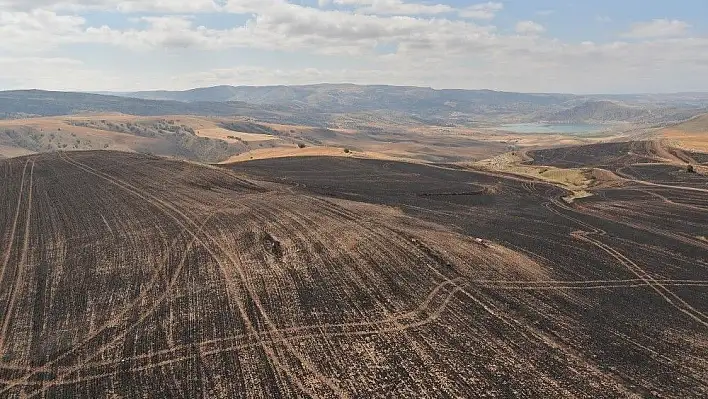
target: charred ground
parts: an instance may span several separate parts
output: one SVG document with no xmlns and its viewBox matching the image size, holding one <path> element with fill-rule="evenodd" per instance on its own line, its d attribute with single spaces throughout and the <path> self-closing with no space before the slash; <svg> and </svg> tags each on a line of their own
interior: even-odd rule
<svg viewBox="0 0 708 399">
<path fill-rule="evenodd" d="M 672 397 L 683 391 L 703 395 L 706 391 L 705 379 L 707 367 L 706 312 L 708 305 L 705 282 L 708 276 L 708 242 L 704 240 L 708 227 L 708 191 L 672 180 L 672 186 L 662 184 L 675 176 L 659 176 L 655 183 L 627 179 L 618 187 L 598 189 L 595 196 L 568 204 L 560 200 L 564 191 L 548 185 L 489 174 L 401 163 L 366 160 L 310 158 L 250 162 L 234 166 L 234 170 L 288 184 L 323 195 L 395 206 L 411 215 L 451 227 L 466 235 L 496 242 L 525 254 L 549 268 L 548 282 L 513 281 L 484 283 L 475 287 L 499 309 L 540 337 L 589 362 L 605 372 L 629 390 L 644 396 Z M 588 154 L 588 148 L 569 150 L 582 155 L 558 160 L 586 167 L 596 167 L 586 159 L 605 159 L 605 165 L 628 165 L 605 146 L 598 146 L 595 153 Z M 652 147 L 646 143 L 622 143 L 621 150 Z M 672 285 L 671 281 L 694 281 L 697 285 Z M 679 371 L 678 364 L 686 365 L 687 358 L 694 365 Z M 657 165 L 673 172 L 678 166 Z M 690 174 L 698 182 L 706 176 Z M 603 396 L 599 391 L 590 396 Z"/>
<path fill-rule="evenodd" d="M 219 169 L 142 155 L 107 152 L 46 154 L 0 161 L 1 190 L 0 281 L 1 341 L 0 396 L 59 397 L 139 396 L 144 397 L 627 397 L 698 397 L 708 395 L 708 316 L 708 241 L 701 237 L 708 227 L 708 198 L 702 189 L 631 183 L 570 204 L 558 199 L 567 193 L 551 185 L 501 175 L 403 163 L 345 158 L 287 158 L 249 162 Z"/>
</svg>

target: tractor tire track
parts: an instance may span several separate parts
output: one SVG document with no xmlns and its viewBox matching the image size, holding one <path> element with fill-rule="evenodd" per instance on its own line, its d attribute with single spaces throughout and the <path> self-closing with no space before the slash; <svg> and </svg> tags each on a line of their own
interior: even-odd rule
<svg viewBox="0 0 708 399">
<path fill-rule="evenodd" d="M 33 182 L 35 161 L 32 162 L 28 187 L 26 217 L 24 231 L 23 245 L 20 259 L 15 272 L 15 278 L 11 285 L 9 295 L 9 299 L 4 311 L 4 317 L 2 326 L 0 330 L 0 353 L 4 353 L 5 349 L 5 342 L 10 325 L 18 292 L 22 283 L 26 266 L 29 249 L 30 231 L 32 208 Z"/>
<path fill-rule="evenodd" d="M 595 246 L 607 253 L 618 261 L 633 274 L 643 281 L 661 296 L 669 304 L 687 315 L 702 325 L 708 327 L 708 316 L 694 308 L 652 277 L 643 269 L 624 255 L 610 246 L 590 237 L 590 235 L 606 235 L 606 232 L 589 224 L 559 212 L 553 212 L 561 216 L 580 224 L 592 231 L 578 231 L 570 233 L 572 236 Z M 584 214 L 576 209 L 559 204 L 556 198 L 552 204 L 563 208 L 572 212 Z M 552 211 L 552 206 L 548 203 L 547 209 Z M 672 297 L 680 303 L 677 303 L 669 297 Z"/>
<path fill-rule="evenodd" d="M 659 282 L 651 277 L 645 270 L 621 253 L 608 245 L 589 237 L 589 233 L 583 232 L 576 232 L 575 237 L 581 240 L 591 243 L 612 256 L 634 274 L 641 279 L 662 297 L 665 301 L 678 310 L 684 313 L 702 325 L 708 328 L 708 316 L 691 306 Z M 674 299 L 679 302 L 677 304 Z"/>
<path fill-rule="evenodd" d="M 212 248 L 205 244 L 204 239 L 199 238 L 198 235 L 188 228 L 185 225 L 179 218 L 180 217 L 188 224 L 199 226 L 196 222 L 172 205 L 155 197 L 148 193 L 144 192 L 128 183 L 112 177 L 77 161 L 74 161 L 77 165 L 86 168 L 86 171 L 104 179 L 121 188 L 164 210 L 166 207 L 177 215 L 167 214 L 179 224 L 203 246 L 210 254 L 218 264 L 224 275 L 227 288 L 234 294 L 233 282 L 228 277 L 228 270 L 223 264 L 220 257 L 215 254 Z M 274 363 L 286 373 L 290 375 L 296 385 L 302 390 L 313 396 L 318 397 L 289 371 L 284 366 L 279 360 L 275 352 L 267 346 L 265 342 L 261 341 L 261 345 Z M 254 334 L 258 332 L 257 331 L 248 317 L 248 313 L 237 295 L 233 295 L 234 300 L 239 308 L 244 321 Z M 220 251 L 225 253 L 231 262 L 240 270 L 235 259 L 218 242 L 214 242 L 209 236 L 205 236 L 207 240 L 211 240 L 218 247 Z M 334 386 L 332 382 L 326 382 L 326 379 L 321 381 L 331 388 Z M 244 279 L 243 273 L 239 273 L 242 279 Z M 8 390 L 7 386 L 0 394 Z M 68 159 L 68 155 L 64 154 L 62 155 Z M 29 396 L 36 394 L 36 391 Z M 263 318 L 268 318 L 265 314 Z M 42 388 L 42 393 L 46 390 Z M 258 307 L 262 309 L 262 305 Z"/>
<path fill-rule="evenodd" d="M 125 315 L 142 305 L 142 302 L 149 294 L 150 289 L 156 285 L 163 271 L 160 267 L 152 276 L 147 288 L 125 308 L 118 314 L 87 337 L 82 341 L 50 361 L 38 367 L 24 368 L 28 373 L 21 378 L 13 381 L 9 385 L 0 391 L 1 395 L 16 385 L 12 384 L 30 379 L 34 374 L 48 369 L 53 365 L 66 358 L 88 344 L 97 337 L 112 328 L 117 328 Z M 169 292 L 168 288 L 156 302 L 145 311 L 138 316 L 139 322 L 130 325 L 123 333 L 116 336 L 110 342 L 103 344 L 97 348 L 94 357 L 106 350 L 111 345 L 115 343 L 146 318 L 156 309 L 159 304 L 167 298 Z M 65 154 L 65 161 L 78 167 L 88 173 L 94 173 L 92 169 L 80 163 L 75 163 Z M 177 268 L 177 272 L 170 279 L 172 285 L 174 285 L 183 265 L 189 250 L 187 250 Z M 207 218 L 202 227 L 210 220 L 211 216 Z M 189 249 L 193 245 L 193 241 L 188 244 Z M 185 230 L 187 226 L 182 226 Z M 166 258 L 166 263 L 170 260 Z M 181 231 L 178 236 L 182 234 Z"/>
<path fill-rule="evenodd" d="M 402 315 L 395 318 L 397 322 L 393 323 L 393 319 L 375 321 L 370 324 L 391 323 L 395 325 L 383 328 L 373 328 L 350 331 L 321 331 L 276 338 L 267 340 L 272 344 L 293 340 L 302 340 L 326 337 L 330 338 L 366 336 L 400 332 L 427 325 L 437 320 L 449 305 L 457 293 L 463 292 L 460 286 L 455 286 L 452 290 L 446 294 L 441 304 L 433 309 L 421 305 L 420 313 L 416 316 L 426 315 L 421 319 L 401 323 L 397 320 L 404 320 L 407 316 Z M 249 342 L 252 336 L 248 334 L 228 338 L 229 341 L 238 341 L 242 340 L 246 342 L 232 344 L 226 347 L 209 349 L 201 348 L 205 343 L 199 344 L 201 356 L 212 356 L 241 349 L 257 347 L 260 342 Z M 144 371 L 193 359 L 197 354 L 192 353 L 177 357 L 173 357 L 155 362 L 151 360 L 145 365 L 130 368 L 131 372 Z M 67 379 L 58 379 L 45 384 L 48 387 L 75 384 L 113 376 L 120 371 L 114 370 L 109 372 L 98 374 Z M 93 364 L 90 367 L 105 366 L 115 366 L 116 362 Z M 307 326 L 307 329 L 316 330 L 326 325 Z M 182 350 L 189 350 L 192 345 L 183 345 Z M 127 358 L 119 361 L 133 361 L 139 359 Z M 360 326 L 368 326 L 368 322 L 360 322 Z M 150 358 L 157 357 L 164 353 L 150 355 Z M 269 333 L 265 332 L 261 336 L 267 337 Z M 417 309 L 407 313 L 418 313 Z M 437 286 L 436 290 L 441 289 Z"/>
<path fill-rule="evenodd" d="M 5 251 L 4 251 L 2 267 L 0 270 L 0 288 L 2 285 L 3 280 L 4 282 L 5 271 L 10 258 L 15 237 L 22 201 L 25 182 L 26 170 L 30 160 L 28 159 L 25 163 L 22 173 L 20 187 L 18 193 L 18 197 L 13 221 L 9 236 L 9 239 Z M 3 315 L 3 319 L 7 316 Z"/>
</svg>

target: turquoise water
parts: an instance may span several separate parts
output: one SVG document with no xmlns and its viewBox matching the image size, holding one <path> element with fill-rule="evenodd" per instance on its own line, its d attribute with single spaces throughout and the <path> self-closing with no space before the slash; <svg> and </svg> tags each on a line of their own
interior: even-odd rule
<svg viewBox="0 0 708 399">
<path fill-rule="evenodd" d="M 503 130 L 516 133 L 539 134 L 557 134 L 580 135 L 600 132 L 606 130 L 607 126 L 588 124 L 551 124 L 529 123 L 520 123 L 518 124 L 508 124 L 502 125 L 498 128 Z"/>
</svg>

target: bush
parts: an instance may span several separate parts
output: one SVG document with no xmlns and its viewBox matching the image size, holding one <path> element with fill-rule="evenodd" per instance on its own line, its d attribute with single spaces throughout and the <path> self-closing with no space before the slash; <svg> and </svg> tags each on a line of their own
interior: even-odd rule
<svg viewBox="0 0 708 399">
<path fill-rule="evenodd" d="M 350 150 L 348 148 L 344 148 L 344 153 L 350 153 Z"/>
<path fill-rule="evenodd" d="M 686 171 L 689 173 L 696 173 L 695 170 L 695 169 L 692 164 L 691 166 L 690 164 L 688 165 L 687 166 Z"/>
<path fill-rule="evenodd" d="M 301 149 L 306 147 L 306 145 L 302 143 L 299 143 L 298 146 L 298 148 L 302 148 Z"/>
</svg>

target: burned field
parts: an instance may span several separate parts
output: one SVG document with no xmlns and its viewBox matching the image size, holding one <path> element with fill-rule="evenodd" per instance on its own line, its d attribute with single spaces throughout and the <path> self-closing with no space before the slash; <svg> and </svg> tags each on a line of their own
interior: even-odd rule
<svg viewBox="0 0 708 399">
<path fill-rule="evenodd" d="M 565 192 L 552 186 L 493 174 L 402 163 L 344 158 L 289 158 L 255 161 L 220 169 L 142 155 L 106 152 L 37 155 L 0 161 L 0 268 L 0 397 L 460 397 L 700 397 L 708 394 L 708 241 L 699 237 L 708 227 L 708 192 L 660 186 L 638 185 L 607 190 L 570 205 L 558 200 Z"/>
<path fill-rule="evenodd" d="M 570 205 L 558 200 L 564 193 L 553 186 L 480 173 L 401 163 L 365 160 L 312 158 L 257 161 L 235 165 L 234 169 L 249 175 L 287 184 L 322 195 L 394 206 L 412 216 L 447 226 L 465 235 L 494 242 L 528 256 L 546 267 L 548 280 L 479 281 L 476 277 L 468 280 L 477 295 L 492 304 L 531 336 L 561 350 L 565 359 L 582 359 L 626 391 L 609 393 L 594 388 L 588 396 L 600 397 L 636 393 L 642 396 L 672 397 L 706 395 L 708 364 L 708 286 L 708 243 L 703 236 L 708 230 L 708 192 L 635 184 L 601 190 L 596 195 Z"/>
</svg>

